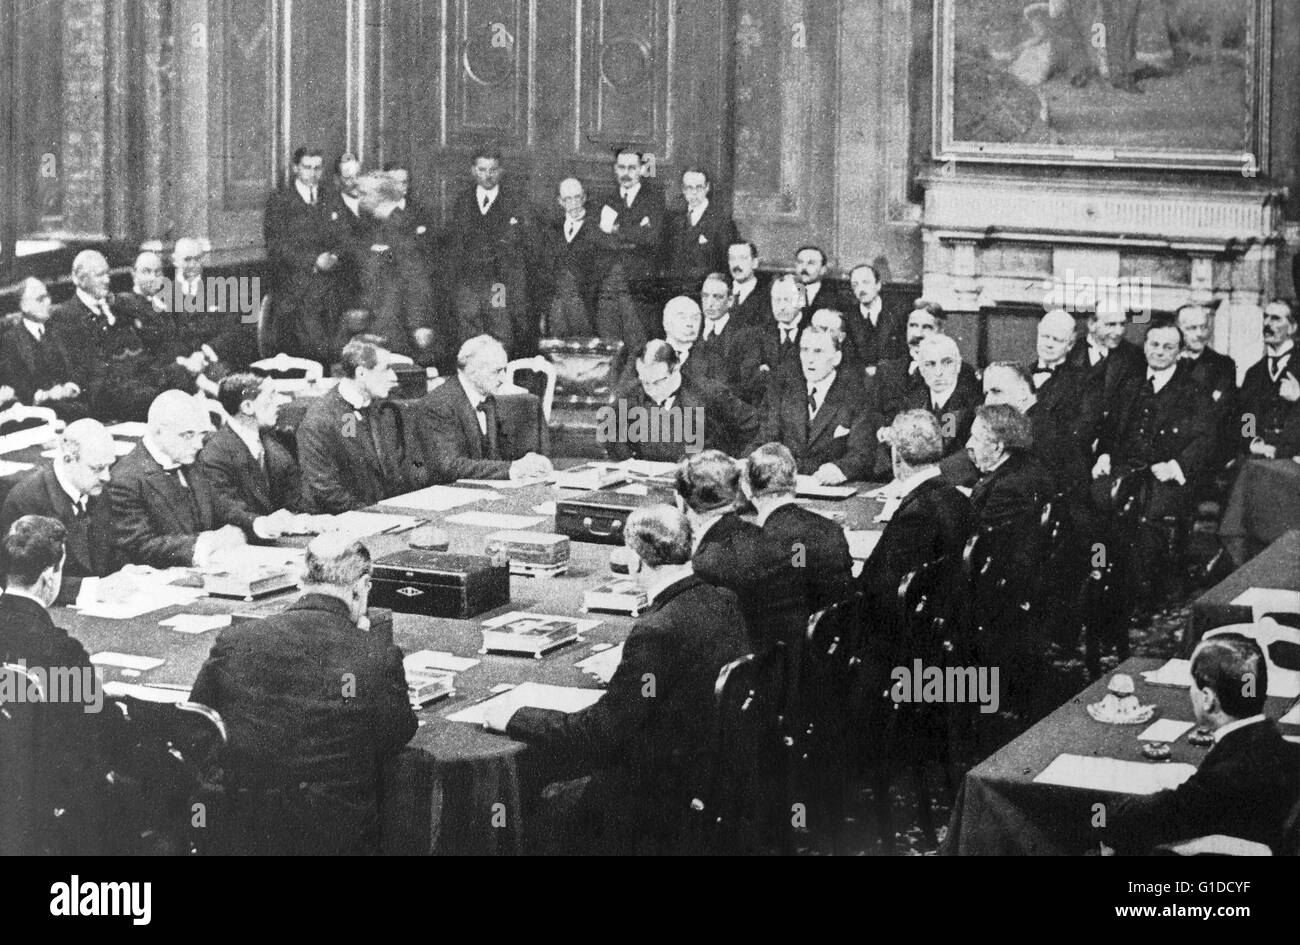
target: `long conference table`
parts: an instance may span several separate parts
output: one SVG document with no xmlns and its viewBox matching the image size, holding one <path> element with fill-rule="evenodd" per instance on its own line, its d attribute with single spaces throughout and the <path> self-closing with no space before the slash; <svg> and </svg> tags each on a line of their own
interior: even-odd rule
<svg viewBox="0 0 1300 945">
<path fill-rule="evenodd" d="M 593 647 L 623 643 L 634 623 L 628 615 L 592 613 L 601 623 L 583 635 L 583 640 L 561 647 L 540 659 L 480 653 L 482 622 L 513 610 L 581 617 L 583 592 L 617 576 L 608 569 L 611 546 L 572 541 L 568 574 L 539 578 L 512 575 L 510 604 L 466 620 L 397 613 L 393 615 L 394 641 L 406 654 L 428 649 L 481 661 L 456 675 L 456 694 L 417 711 L 419 727 L 408 748 L 433 756 L 436 779 L 398 778 L 396 791 L 422 793 L 391 800 L 406 812 L 402 830 L 414 836 L 384 837 L 385 851 L 455 854 L 507 854 L 521 852 L 526 818 L 519 763 L 526 746 L 472 724 L 449 721 L 447 716 L 483 699 L 500 684 L 539 683 L 595 689 L 600 684 L 573 664 L 593 654 Z M 276 613 L 295 599 L 296 591 L 287 591 L 252 602 L 207 597 L 122 620 L 85 616 L 69 608 L 56 608 L 55 621 L 83 643 L 92 655 L 106 651 L 164 659 L 156 668 L 136 673 L 105 666 L 105 679 L 146 685 L 191 686 L 219 630 L 186 635 L 159 624 L 176 614 Z M 483 491 L 497 497 L 436 514 L 389 504 L 370 507 L 371 512 L 415 515 L 446 530 L 450 552 L 483 554 L 487 536 L 495 529 L 446 521 L 467 510 L 537 518 L 530 531 L 554 532 L 554 514 L 534 511 L 538 506 L 577 492 L 545 484 Z M 807 500 L 808 505 L 834 515 L 827 526 L 879 532 L 884 526 L 874 521 L 883 504 L 860 494 L 870 488 L 862 485 L 857 496 L 843 500 Z M 365 539 L 375 553 L 407 547 L 402 532 Z"/>
</svg>

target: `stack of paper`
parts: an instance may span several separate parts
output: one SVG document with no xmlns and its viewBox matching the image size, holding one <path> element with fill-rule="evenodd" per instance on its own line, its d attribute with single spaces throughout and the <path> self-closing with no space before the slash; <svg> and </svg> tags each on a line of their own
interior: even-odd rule
<svg viewBox="0 0 1300 945">
<path fill-rule="evenodd" d="M 619 644 L 607 648 L 575 663 L 576 667 L 595 678 L 603 684 L 608 684 L 622 659 L 623 645 Z"/>
<path fill-rule="evenodd" d="M 501 495 L 478 488 L 460 488 L 449 486 L 432 486 L 423 489 L 382 500 L 379 504 L 383 506 L 415 509 L 432 512 L 443 512 L 456 507 L 480 501 L 501 499 Z"/>
<path fill-rule="evenodd" d="M 1195 766 L 1183 763 L 1167 763 L 1159 764 L 1061 753 L 1035 778 L 1033 782 L 1086 789 L 1132 794 L 1147 795 L 1165 789 L 1176 788 L 1196 772 Z"/>
<path fill-rule="evenodd" d="M 0 455 L 47 443 L 55 438 L 57 434 L 54 428 L 48 425 L 44 425 L 20 430 L 0 436 Z"/>
<path fill-rule="evenodd" d="M 498 709 L 530 707 L 548 709 L 572 713 L 588 707 L 598 701 L 604 694 L 604 690 L 586 689 L 525 682 L 503 693 L 447 716 L 449 721 L 483 724 L 488 711 L 495 713 Z"/>
<path fill-rule="evenodd" d="M 231 624 L 232 618 L 230 614 L 221 614 L 209 615 L 186 613 L 181 613 L 161 621 L 159 625 L 169 627 L 178 633 L 197 634 L 226 627 Z"/>
<path fill-rule="evenodd" d="M 164 660 L 160 658 L 148 657 L 121 653 L 113 651 L 105 651 L 93 654 L 89 657 L 91 664 L 110 666 L 141 672 L 148 671 L 163 665 Z"/>
<path fill-rule="evenodd" d="M 833 499 L 842 499 L 850 497 L 856 494 L 857 488 L 850 485 L 820 485 L 813 476 L 799 475 L 797 479 L 797 495 L 805 497 Z"/>
<path fill-rule="evenodd" d="M 440 670 L 455 672 L 461 672 L 479 664 L 480 660 L 467 657 L 458 657 L 448 652 L 442 651 L 434 651 L 425 649 L 408 654 L 403 659 L 404 667 L 408 673 L 417 671 Z"/>
<path fill-rule="evenodd" d="M 0 476 L 8 476 L 27 471 L 34 468 L 33 464 L 4 460 L 0 460 Z"/>
<path fill-rule="evenodd" d="M 88 578 L 83 581 L 75 607 L 82 615 L 107 619 L 130 619 L 149 612 L 173 606 L 184 606 L 205 595 L 203 588 L 176 587 L 169 585 L 145 584 L 138 586 L 127 597 L 109 601 L 96 600 L 98 579 Z"/>
<path fill-rule="evenodd" d="M 325 530 L 332 532 L 341 532 L 356 538 L 361 538 L 382 533 L 392 533 L 414 527 L 421 523 L 422 519 L 412 516 L 383 514 L 358 511 L 349 511 L 333 517 L 332 521 L 325 526 Z"/>
<path fill-rule="evenodd" d="M 516 530 L 530 528 L 544 521 L 544 517 L 536 516 L 525 516 L 475 511 L 470 511 L 447 517 L 446 522 L 500 530 Z"/>
<path fill-rule="evenodd" d="M 147 427 L 144 422 L 122 422 L 107 426 L 106 430 L 115 437 L 133 438 L 138 439 L 143 437 L 146 433 Z"/>
<path fill-rule="evenodd" d="M 174 704 L 187 701 L 191 691 L 184 687 L 174 687 L 162 685 L 148 685 L 111 680 L 104 683 L 103 689 L 105 694 L 114 698 L 130 697 L 142 701 L 167 704 Z"/>
<path fill-rule="evenodd" d="M 1248 606 L 1252 609 L 1252 621 L 1258 621 L 1265 615 L 1271 613 L 1300 613 L 1300 591 L 1276 588 L 1251 587 L 1230 602 L 1235 605 Z"/>
</svg>

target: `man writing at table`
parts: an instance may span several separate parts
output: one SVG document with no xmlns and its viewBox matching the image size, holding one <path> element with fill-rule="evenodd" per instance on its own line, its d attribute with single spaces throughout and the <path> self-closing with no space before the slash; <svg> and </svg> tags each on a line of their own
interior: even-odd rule
<svg viewBox="0 0 1300 945">
<path fill-rule="evenodd" d="M 457 356 L 458 373 L 420 401 L 417 410 L 416 434 L 422 440 L 424 455 L 431 465 L 434 483 L 447 483 L 462 479 L 494 479 L 518 481 L 545 477 L 553 471 L 550 459 L 532 452 L 512 461 L 505 458 L 510 449 L 501 424 L 496 394 L 506 380 L 507 355 L 504 346 L 490 335 L 480 335 L 465 341 Z"/>
<path fill-rule="evenodd" d="M 1240 634 L 1226 633 L 1201 642 L 1191 659 L 1189 697 L 1197 724 L 1212 731 L 1215 743 L 1194 774 L 1176 789 L 1140 796 L 1126 796 L 1111 810 L 1103 841 L 1103 852 L 1142 853 L 1159 844 L 1221 834 L 1274 847 L 1280 843 L 1284 822 L 1300 791 L 1300 770 L 1295 749 L 1283 740 L 1275 723 L 1263 715 L 1268 683 L 1268 664 L 1258 643 Z"/>
<path fill-rule="evenodd" d="M 721 667 L 750 651 L 744 623 L 734 592 L 709 585 L 691 571 L 691 528 L 682 513 L 665 505 L 640 508 L 629 514 L 624 531 L 626 544 L 639 558 L 636 579 L 651 601 L 634 625 L 604 697 L 589 708 L 573 713 L 510 705 L 485 712 L 485 726 L 532 745 L 550 780 L 572 778 L 595 771 L 575 807 L 567 835 L 594 853 L 672 853 L 680 848 L 682 829 L 709 753 L 714 685 Z"/>
</svg>

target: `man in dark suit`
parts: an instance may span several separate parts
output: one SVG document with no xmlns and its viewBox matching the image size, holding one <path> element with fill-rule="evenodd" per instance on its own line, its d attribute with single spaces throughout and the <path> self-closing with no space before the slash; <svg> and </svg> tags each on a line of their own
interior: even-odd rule
<svg viewBox="0 0 1300 945">
<path fill-rule="evenodd" d="M 955 341 L 945 335 L 937 334 L 921 339 L 917 349 L 918 372 L 924 383 L 924 388 L 910 390 L 903 399 L 903 410 L 928 409 L 935 415 L 944 438 L 944 459 L 940 464 L 945 476 L 956 485 L 970 485 L 978 475 L 969 463 L 964 450 L 976 409 L 982 400 L 982 390 L 972 372 L 963 372 L 964 362 Z"/>
<path fill-rule="evenodd" d="M 361 210 L 373 223 L 368 244 L 356 244 L 356 268 L 359 273 L 363 305 L 370 313 L 369 331 L 384 338 L 389 351 L 412 358 L 420 364 L 439 362 L 445 368 L 450 357 L 445 333 L 435 331 L 435 306 L 430 272 L 413 230 L 398 204 L 401 192 L 396 182 L 387 173 L 377 172 L 362 176 L 358 183 Z"/>
<path fill-rule="evenodd" d="M 1123 400 L 1118 393 L 1130 376 L 1141 374 L 1145 368 L 1145 359 L 1141 348 L 1124 338 L 1126 315 L 1121 311 L 1099 311 L 1090 314 L 1084 343 L 1074 345 L 1068 359 L 1072 365 L 1083 370 L 1087 379 L 1087 391 L 1093 405 L 1092 409 L 1098 424 L 1105 423 L 1110 415 Z"/>
<path fill-rule="evenodd" d="M 273 316 L 278 350 L 330 364 L 332 344 L 351 283 L 346 267 L 348 232 L 334 211 L 327 210 L 320 193 L 323 157 L 318 149 L 300 147 L 294 152 L 292 180 L 288 186 L 275 190 L 268 199 L 263 222 L 265 244 L 272 271 Z"/>
<path fill-rule="evenodd" d="M 618 187 L 605 197 L 599 209 L 597 237 L 604 251 L 604 267 L 607 271 L 616 268 L 620 271 L 619 292 L 624 284 L 640 314 L 642 334 L 623 338 L 630 348 L 636 347 L 654 332 L 655 307 L 640 299 L 643 285 L 657 276 L 667 213 L 662 190 L 648 178 L 650 165 L 643 154 L 635 148 L 622 146 L 615 150 L 614 171 Z"/>
<path fill-rule="evenodd" d="M 205 395 L 215 396 L 217 384 L 206 375 L 219 373 L 218 359 L 214 351 L 204 352 L 191 335 L 183 310 L 175 307 L 174 284 L 164 277 L 162 258 L 157 252 L 147 251 L 137 255 L 132 268 L 132 292 L 118 294 L 114 300 L 115 305 L 133 326 L 160 380 L 160 389 L 179 389 L 191 394 L 201 390 Z"/>
<path fill-rule="evenodd" d="M 763 418 L 754 446 L 781 442 L 795 456 L 800 473 L 814 476 L 819 483 L 832 485 L 866 478 L 871 470 L 875 447 L 875 428 L 860 378 L 851 372 L 840 370 L 842 356 L 837 337 L 829 331 L 811 328 L 803 332 L 800 344 L 801 381 L 770 390 L 763 409 Z"/>
<path fill-rule="evenodd" d="M 296 514 L 302 512 L 301 475 L 295 459 L 271 434 L 276 425 L 282 397 L 269 380 L 242 371 L 222 378 L 218 400 L 227 415 L 227 423 L 209 438 L 199 454 L 197 464 L 222 509 L 223 520 L 239 526 L 247 536 L 271 540 L 291 530 L 295 533 L 316 530 L 309 516 Z"/>
<path fill-rule="evenodd" d="M 103 494 L 116 458 L 112 438 L 98 421 L 86 418 L 69 425 L 61 436 L 53 463 L 28 473 L 10 489 L 0 510 L 0 534 L 7 534 L 13 523 L 24 516 L 35 515 L 56 519 L 64 526 L 66 559 L 62 571 L 63 577 L 58 604 L 70 604 L 78 598 L 83 578 L 108 575 L 111 567 L 111 522 L 108 503 Z"/>
<path fill-rule="evenodd" d="M 902 357 L 905 353 L 905 313 L 896 311 L 886 304 L 880 293 L 882 285 L 875 267 L 866 263 L 853 267 L 849 274 L 851 288 L 857 304 L 847 309 L 845 327 L 848 338 L 846 357 L 850 355 L 865 367 L 869 374 L 875 374 L 877 364 L 882 360 Z"/>
<path fill-rule="evenodd" d="M 365 546 L 335 533 L 314 538 L 307 550 L 301 597 L 280 614 L 221 631 L 191 690 L 191 698 L 220 712 L 230 737 L 223 760 L 233 818 L 225 833 L 231 853 L 315 855 L 372 854 L 379 852 L 378 776 L 385 762 L 397 754 L 416 732 L 417 722 L 409 701 L 401 651 L 386 633 L 371 632 L 365 615 L 370 583 L 371 561 Z"/>
<path fill-rule="evenodd" d="M 758 522 L 767 541 L 777 548 L 802 590 L 804 599 L 803 620 L 815 612 L 847 598 L 852 588 L 852 559 L 846 537 L 841 529 L 829 526 L 826 518 L 796 503 L 796 462 L 788 447 L 770 442 L 753 451 L 745 462 L 741 486 L 756 509 Z"/>
<path fill-rule="evenodd" d="M 488 712 L 486 726 L 528 743 L 544 772 L 542 782 L 568 779 L 595 771 L 574 811 L 566 834 L 586 853 L 671 853 L 680 851 L 685 820 L 707 770 L 712 738 L 713 692 L 720 669 L 751 650 L 735 594 L 704 581 L 690 569 L 691 529 L 681 514 L 665 505 L 637 509 L 628 517 L 624 539 L 640 560 L 636 578 L 650 596 L 650 605 L 637 620 L 624 646 L 622 659 L 599 702 L 574 714 L 529 707 Z M 653 680 L 654 698 L 646 698 L 646 680 Z"/>
<path fill-rule="evenodd" d="M 232 276 L 210 277 L 203 273 L 208 250 L 207 241 L 183 236 L 177 240 L 173 249 L 174 279 L 163 288 L 183 351 L 188 351 L 191 357 L 202 354 L 206 376 L 215 380 L 232 370 L 244 369 L 258 357 L 256 332 L 249 325 L 261 302 L 259 279 Z M 342 233 L 342 225 L 333 220 L 333 224 Z"/>
<path fill-rule="evenodd" d="M 758 277 L 759 255 L 756 245 L 751 241 L 733 243 L 727 250 L 727 270 L 732 280 L 729 292 L 729 308 L 731 317 L 736 318 L 739 325 L 761 329 L 772 320 L 770 291 L 766 280 Z"/>
<path fill-rule="evenodd" d="M 928 390 L 920 370 L 919 345 L 926 336 L 943 333 L 947 315 L 939 304 L 918 299 L 906 320 L 904 331 L 907 356 L 894 359 L 885 359 L 879 362 L 872 392 L 873 408 L 883 426 L 887 427 L 897 413 L 904 409 L 905 401 L 909 394 L 915 394 Z M 962 360 L 958 376 L 977 383 L 975 372 L 970 365 Z M 885 475 L 889 472 L 888 455 L 881 454 L 878 458 L 877 471 Z"/>
<path fill-rule="evenodd" d="M 598 225 L 587 213 L 585 188 L 577 178 L 566 178 L 560 182 L 557 201 L 564 212 L 561 219 L 541 228 L 538 237 L 538 278 L 534 293 L 535 301 L 548 318 L 547 338 L 589 338 L 597 336 L 613 339 L 622 339 L 622 328 L 619 319 L 607 325 L 599 320 L 600 315 L 610 313 L 608 304 L 603 311 L 599 304 L 602 278 L 600 247 L 593 233 Z"/>
<path fill-rule="evenodd" d="M 814 312 L 823 307 L 843 311 L 851 306 L 837 286 L 832 285 L 829 275 L 829 261 L 824 251 L 818 246 L 806 245 L 799 248 L 795 253 L 794 273 L 796 280 L 802 288 L 803 304 L 801 319 L 803 324 L 808 325 Z"/>
<path fill-rule="evenodd" d="M 43 699 L 34 709 L 35 740 L 30 760 L 35 770 L 26 769 L 19 757 L 6 755 L 6 784 L 12 789 L 15 779 L 28 780 L 30 790 L 5 798 L 4 811 L 0 813 L 0 849 L 7 854 L 97 855 L 106 852 L 104 806 L 112 779 L 110 757 L 115 711 L 105 711 L 103 691 L 83 645 L 54 624 L 48 611 L 59 595 L 64 554 L 64 527 L 55 519 L 29 514 L 14 522 L 3 538 L 5 592 L 0 598 L 0 663 L 20 665 L 43 680 Z M 4 708 L 8 726 L 20 704 Z"/>
<path fill-rule="evenodd" d="M 397 385 L 390 354 L 375 336 L 360 335 L 347 342 L 339 357 L 344 376 L 337 385 L 309 407 L 296 432 L 304 511 L 315 513 L 336 514 L 359 509 L 408 490 L 408 477 L 402 466 L 403 440 L 397 433 L 401 414 L 385 400 Z"/>
<path fill-rule="evenodd" d="M 354 240 L 367 243 L 371 241 L 370 232 L 373 222 L 365 216 L 361 209 L 359 183 L 363 165 L 355 155 L 345 152 L 335 162 L 334 186 L 324 195 L 325 209 L 332 216 L 338 213 L 338 219 L 344 223 Z"/>
<path fill-rule="evenodd" d="M 693 370 L 695 375 L 722 385 L 742 400 L 754 407 L 761 403 L 764 387 L 761 365 L 761 350 L 756 330 L 731 314 L 726 277 L 719 273 L 711 273 L 704 281 L 700 291 L 701 308 L 704 320 L 700 338 L 693 347 Z"/>
<path fill-rule="evenodd" d="M 1190 697 L 1197 724 L 1212 731 L 1216 741 L 1194 774 L 1177 788 L 1144 795 L 1126 795 L 1110 808 L 1102 843 L 1122 853 L 1142 854 L 1161 844 L 1219 834 L 1275 847 L 1280 844 L 1287 815 L 1300 793 L 1300 770 L 1293 747 L 1283 740 L 1275 723 L 1263 715 L 1269 668 L 1258 642 L 1232 632 L 1201 641 L 1192 657 Z"/>
<path fill-rule="evenodd" d="M 1022 413 L 1029 422 L 1031 445 L 1028 450 L 1046 470 L 1062 493 L 1080 499 L 1088 487 L 1092 462 L 1089 446 L 1092 437 L 1084 438 L 1079 431 L 1083 429 L 1081 416 L 1082 376 L 1078 371 L 1063 363 L 1037 394 L 1025 367 L 1011 362 L 996 362 L 986 367 L 983 378 L 984 406 L 1007 405 Z"/>
<path fill-rule="evenodd" d="M 785 387 L 797 387 L 801 384 L 800 339 L 807 323 L 803 318 L 802 287 L 792 275 L 781 275 L 770 282 L 770 318 L 757 329 L 760 355 L 760 370 L 763 374 L 765 387 L 764 399 L 779 395 Z"/>
<path fill-rule="evenodd" d="M 966 448 L 972 462 L 981 474 L 970 495 L 971 509 L 978 526 L 988 528 L 1014 523 L 1027 530 L 1035 525 L 1043 506 L 1056 492 L 1056 485 L 1050 473 L 1030 452 L 1032 434 L 1028 419 L 1017 409 L 1006 404 L 986 405 L 978 407 Z"/>
<path fill-rule="evenodd" d="M 667 219 L 666 272 L 675 281 L 678 291 L 692 293 L 707 274 L 721 270 L 726 264 L 727 250 L 738 238 L 735 222 L 725 215 L 720 205 L 710 199 L 711 183 L 706 172 L 697 168 L 688 168 L 682 173 L 681 184 L 684 205 L 674 210 Z"/>
<path fill-rule="evenodd" d="M 457 356 L 458 373 L 420 400 L 416 408 L 415 435 L 420 445 L 431 483 L 449 483 L 461 479 L 499 479 L 524 480 L 541 478 L 552 473 L 551 463 L 546 457 L 530 452 L 511 460 L 512 449 L 501 424 L 495 395 L 505 381 L 506 353 L 500 342 L 487 334 L 464 341 Z"/>
<path fill-rule="evenodd" d="M 66 344 L 64 334 L 53 320 L 49 295 L 43 283 L 30 276 L 24 283 L 20 300 L 21 320 L 5 330 L 0 339 L 0 380 L 11 388 L 16 399 L 25 405 L 50 407 L 65 422 L 75 421 L 88 413 L 82 389 L 75 379 L 79 374 L 74 367 L 75 357 Z"/>
<path fill-rule="evenodd" d="M 1184 347 L 1179 360 L 1192 369 L 1192 376 L 1201 387 L 1209 392 L 1221 413 L 1235 400 L 1237 369 L 1233 359 L 1214 350 L 1208 345 L 1214 329 L 1213 313 L 1209 307 L 1193 303 L 1184 305 L 1177 309 L 1175 321 L 1184 337 Z"/>
<path fill-rule="evenodd" d="M 944 480 L 937 465 L 943 454 L 943 437 L 937 420 L 930 411 L 910 410 L 899 414 L 890 426 L 889 438 L 896 493 L 880 514 L 888 523 L 859 578 L 859 586 L 876 609 L 896 597 L 903 578 L 921 565 L 944 558 L 958 559 L 973 529 L 973 518 L 968 500 L 958 489 Z"/>
<path fill-rule="evenodd" d="M 676 352 L 668 342 L 656 339 L 648 342 L 632 361 L 633 374 L 617 386 L 609 404 L 597 413 L 597 437 L 612 460 L 635 458 L 658 462 L 676 462 L 687 455 L 707 448 L 733 452 L 748 443 L 759 426 L 754 410 L 724 387 L 707 380 L 693 381 L 682 376 Z"/>
<path fill-rule="evenodd" d="M 1265 306 L 1263 317 L 1264 357 L 1249 368 L 1243 380 L 1233 423 L 1242 437 L 1243 451 L 1252 457 L 1273 458 L 1295 454 L 1284 448 L 1284 431 L 1300 422 L 1300 365 L 1295 356 L 1295 338 L 1297 331 L 1297 320 L 1293 306 L 1285 300 L 1276 300 Z"/>
<path fill-rule="evenodd" d="M 464 188 L 454 197 L 450 209 L 450 232 L 454 279 L 453 296 L 458 343 L 485 333 L 497 338 L 514 356 L 529 356 L 535 351 L 537 329 L 529 324 L 529 304 L 525 268 L 525 253 L 529 223 L 523 199 L 501 184 L 502 168 L 500 152 L 483 148 L 470 157 L 474 186 Z"/>
<path fill-rule="evenodd" d="M 216 554 L 245 544 L 244 532 L 229 522 L 200 469 L 194 464 L 209 418 L 193 398 L 175 389 L 161 393 L 150 407 L 146 434 L 135 448 L 114 465 L 108 489 L 114 547 L 122 563 L 146 564 L 157 568 L 176 566 L 205 566 Z"/>
</svg>

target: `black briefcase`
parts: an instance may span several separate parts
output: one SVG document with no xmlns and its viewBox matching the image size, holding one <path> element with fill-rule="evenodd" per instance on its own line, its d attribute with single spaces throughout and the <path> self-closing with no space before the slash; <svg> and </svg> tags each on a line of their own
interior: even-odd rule
<svg viewBox="0 0 1300 945">
<path fill-rule="evenodd" d="M 497 558 L 409 549 L 375 560 L 372 570 L 371 604 L 400 612 L 439 617 L 468 618 L 510 602 L 509 561 L 504 555 Z"/>
<path fill-rule="evenodd" d="M 638 507 L 672 501 L 656 490 L 645 496 L 624 494 L 613 491 L 597 490 L 558 500 L 556 505 L 555 532 L 565 535 L 576 541 L 601 544 L 623 545 L 623 529 L 629 514 Z"/>
</svg>

